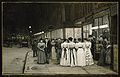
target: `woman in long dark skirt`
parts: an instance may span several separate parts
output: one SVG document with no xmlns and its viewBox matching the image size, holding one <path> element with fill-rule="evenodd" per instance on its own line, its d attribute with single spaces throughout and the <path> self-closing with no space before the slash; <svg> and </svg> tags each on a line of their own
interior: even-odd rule
<svg viewBox="0 0 120 77">
<path fill-rule="evenodd" d="M 106 38 L 103 38 L 101 51 L 100 53 L 100 57 L 98 61 L 97 65 L 104 66 L 105 64 L 106 52 L 107 46 L 107 42 Z"/>
<path fill-rule="evenodd" d="M 108 45 L 107 48 L 105 61 L 106 64 L 109 65 L 111 64 L 111 45 Z"/>
<path fill-rule="evenodd" d="M 38 48 L 38 58 L 37 62 L 38 64 L 42 64 L 46 63 L 46 57 L 44 47 L 45 49 L 45 44 L 41 38 L 37 46 Z"/>
</svg>

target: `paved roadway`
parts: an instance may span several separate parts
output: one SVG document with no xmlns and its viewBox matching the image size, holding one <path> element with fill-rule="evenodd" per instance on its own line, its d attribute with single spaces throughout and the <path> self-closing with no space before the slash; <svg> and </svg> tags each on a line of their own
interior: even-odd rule
<svg viewBox="0 0 120 77">
<path fill-rule="evenodd" d="M 22 72 L 23 67 L 25 58 L 26 51 L 27 52 L 31 49 L 27 48 L 20 48 L 14 47 L 10 48 L 2 47 L 2 74 L 21 74 Z"/>
</svg>

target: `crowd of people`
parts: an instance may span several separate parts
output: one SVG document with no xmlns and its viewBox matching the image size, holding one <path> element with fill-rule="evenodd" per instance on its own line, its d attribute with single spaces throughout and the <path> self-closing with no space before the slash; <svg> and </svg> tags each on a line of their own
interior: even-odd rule
<svg viewBox="0 0 120 77">
<path fill-rule="evenodd" d="M 35 40 L 33 41 L 32 46 L 33 53 L 33 57 L 38 57 L 37 59 L 37 63 L 39 64 L 43 64 L 47 63 L 47 64 L 51 63 L 56 64 L 60 64 L 62 66 L 83 66 L 90 65 L 94 64 L 93 58 L 93 54 L 91 52 L 92 49 L 91 48 L 92 46 L 91 39 L 85 38 L 83 42 L 81 39 L 82 38 L 74 39 L 71 37 L 67 38 L 69 39 L 64 39 L 64 40 L 59 38 L 57 39 L 51 39 L 51 40 L 47 38 L 43 39 L 38 40 L 40 41 Z"/>
<path fill-rule="evenodd" d="M 112 64 L 111 63 L 111 46 L 107 38 L 102 37 L 101 46 L 99 47 L 100 49 L 100 55 L 97 65 L 104 66 Z"/>
</svg>

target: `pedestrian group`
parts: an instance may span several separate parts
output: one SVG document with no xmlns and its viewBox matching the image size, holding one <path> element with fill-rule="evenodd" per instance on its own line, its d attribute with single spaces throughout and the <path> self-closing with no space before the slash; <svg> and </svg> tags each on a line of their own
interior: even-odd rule
<svg viewBox="0 0 120 77">
<path fill-rule="evenodd" d="M 37 59 L 37 63 L 39 64 L 43 64 L 47 63 L 47 64 L 51 63 L 56 64 L 60 64 L 62 66 L 81 66 L 92 65 L 94 64 L 92 52 L 91 54 L 91 44 L 90 39 L 85 38 L 83 43 L 81 39 L 82 38 L 74 39 L 71 37 L 67 38 L 69 39 L 63 39 L 65 40 L 60 39 L 60 38 L 56 40 L 54 39 L 50 40 L 47 38 L 44 39 L 46 40 L 40 39 L 37 44 L 37 40 L 34 40 L 32 46 L 33 53 L 33 57 L 37 57 L 35 56 L 39 57 Z"/>
</svg>

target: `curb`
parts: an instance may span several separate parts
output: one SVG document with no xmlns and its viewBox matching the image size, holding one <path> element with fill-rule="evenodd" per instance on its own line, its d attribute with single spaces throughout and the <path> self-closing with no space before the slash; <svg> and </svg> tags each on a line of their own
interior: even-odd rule
<svg viewBox="0 0 120 77">
<path fill-rule="evenodd" d="M 32 51 L 28 51 L 25 56 L 24 64 L 23 67 L 22 74 L 24 74 L 24 72 L 26 64 L 27 57 L 29 52 L 30 52 Z"/>
</svg>

